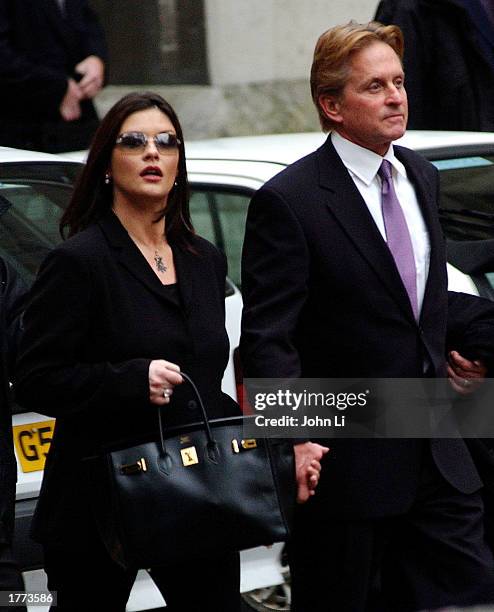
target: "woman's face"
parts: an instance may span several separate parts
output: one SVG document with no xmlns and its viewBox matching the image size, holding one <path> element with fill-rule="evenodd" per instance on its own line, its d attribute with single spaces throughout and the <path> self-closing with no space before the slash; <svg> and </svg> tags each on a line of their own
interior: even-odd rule
<svg viewBox="0 0 494 612">
<path fill-rule="evenodd" d="M 122 144 L 116 144 L 113 150 L 109 171 L 113 184 L 113 200 L 114 206 L 128 205 L 140 208 L 144 205 L 152 204 L 152 211 L 163 209 L 178 174 L 179 151 L 177 146 L 173 146 L 173 137 L 177 135 L 170 118 L 157 108 L 150 108 L 130 114 L 121 125 L 119 136 L 128 135 L 132 133 L 144 134 L 148 142 L 138 147 L 139 141 L 131 138 L 130 143 L 133 147 L 128 146 L 129 142 L 128 138 L 123 138 Z M 166 148 L 157 146 L 153 139 L 157 134 L 167 133 L 173 136 L 171 140 L 172 145 Z"/>
</svg>

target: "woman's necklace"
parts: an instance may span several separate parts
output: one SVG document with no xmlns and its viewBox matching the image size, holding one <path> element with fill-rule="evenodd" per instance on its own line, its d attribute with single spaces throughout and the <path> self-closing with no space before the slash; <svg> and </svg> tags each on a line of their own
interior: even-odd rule
<svg viewBox="0 0 494 612">
<path fill-rule="evenodd" d="M 158 250 L 155 250 L 154 257 L 155 266 L 158 272 L 161 273 L 165 273 L 168 269 L 164 262 L 163 257 L 159 254 Z"/>
<path fill-rule="evenodd" d="M 165 254 L 160 254 L 160 251 L 155 246 L 154 248 L 147 245 L 143 242 L 137 239 L 132 233 L 128 232 L 131 237 L 135 243 L 141 251 L 147 258 L 150 254 L 147 257 L 145 254 L 146 251 L 154 251 L 154 255 L 152 256 L 154 261 L 154 266 L 158 273 L 162 274 L 167 272 L 168 268 L 165 262 Z M 166 251 L 166 243 L 164 247 Z"/>
</svg>

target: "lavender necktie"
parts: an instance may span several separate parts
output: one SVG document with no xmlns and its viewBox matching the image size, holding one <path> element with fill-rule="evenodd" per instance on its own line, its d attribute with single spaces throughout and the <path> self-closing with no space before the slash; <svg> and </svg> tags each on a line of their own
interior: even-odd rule
<svg viewBox="0 0 494 612">
<path fill-rule="evenodd" d="M 382 210 L 385 226 L 387 243 L 409 297 L 416 321 L 419 317 L 417 294 L 417 285 L 415 261 L 411 239 L 405 217 L 394 188 L 391 163 L 384 159 L 378 171 L 381 180 Z"/>
</svg>

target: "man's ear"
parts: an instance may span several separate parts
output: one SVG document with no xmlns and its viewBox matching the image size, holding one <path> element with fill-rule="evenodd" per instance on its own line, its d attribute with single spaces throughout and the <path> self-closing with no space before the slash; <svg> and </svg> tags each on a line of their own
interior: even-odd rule
<svg viewBox="0 0 494 612">
<path fill-rule="evenodd" d="M 326 94 L 319 95 L 318 102 L 320 107 L 323 112 L 327 117 L 327 118 L 336 123 L 340 123 L 342 119 L 340 112 L 340 104 L 337 98 Z"/>
</svg>

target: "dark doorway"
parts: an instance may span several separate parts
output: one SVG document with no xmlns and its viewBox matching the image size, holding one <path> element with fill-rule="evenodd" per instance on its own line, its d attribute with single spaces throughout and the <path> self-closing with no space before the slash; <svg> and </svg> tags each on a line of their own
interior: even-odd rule
<svg viewBox="0 0 494 612">
<path fill-rule="evenodd" d="M 203 0 L 91 0 L 91 5 L 96 11 L 105 30 L 109 48 L 109 83 L 123 85 L 147 84 L 151 85 L 182 84 L 209 84 L 209 79 L 206 50 L 204 7 Z"/>
</svg>

